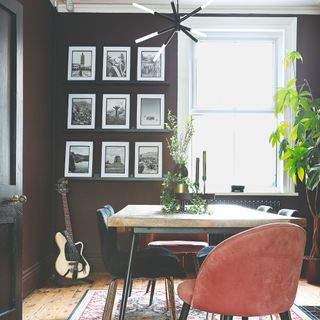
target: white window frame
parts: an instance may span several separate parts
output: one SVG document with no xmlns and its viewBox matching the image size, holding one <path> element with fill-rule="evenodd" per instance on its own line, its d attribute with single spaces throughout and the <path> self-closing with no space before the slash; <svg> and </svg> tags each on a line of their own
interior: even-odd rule
<svg viewBox="0 0 320 320">
<path fill-rule="evenodd" d="M 194 28 L 208 34 L 215 34 L 216 38 L 219 34 L 223 37 L 227 33 L 235 33 L 242 34 L 256 32 L 268 36 L 273 34 L 279 43 L 281 50 L 281 61 L 286 52 L 290 52 L 296 50 L 297 26 L 297 18 L 293 17 L 196 17 L 188 18 L 188 27 Z M 193 87 L 194 65 L 190 62 L 190 58 L 193 54 L 194 48 L 194 42 L 180 32 L 178 36 L 178 118 L 179 130 L 182 130 L 183 124 L 188 115 L 202 111 L 200 109 L 193 110 Z M 295 187 L 287 172 L 284 172 L 282 161 L 278 161 L 278 188 L 275 194 L 286 195 L 296 195 L 295 191 Z M 284 71 L 282 67 L 278 72 L 278 85 L 281 86 L 294 76 L 293 70 L 289 68 Z M 292 114 L 285 114 L 286 120 L 292 124 L 293 119 Z M 189 161 L 189 166 L 191 165 L 191 161 Z M 194 170 L 188 170 L 193 173 Z"/>
</svg>

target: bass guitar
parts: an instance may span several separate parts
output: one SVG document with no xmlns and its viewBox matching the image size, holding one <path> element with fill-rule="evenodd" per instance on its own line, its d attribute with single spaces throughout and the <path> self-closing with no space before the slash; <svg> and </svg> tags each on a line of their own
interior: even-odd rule
<svg viewBox="0 0 320 320">
<path fill-rule="evenodd" d="M 60 252 L 56 260 L 55 265 L 56 272 L 61 276 L 70 279 L 75 280 L 82 279 L 86 278 L 89 274 L 90 270 L 90 266 L 86 260 L 83 256 L 83 243 L 81 242 L 74 243 L 69 208 L 67 199 L 68 185 L 68 181 L 64 177 L 58 180 L 57 186 L 57 190 L 62 197 L 64 215 L 65 227 L 67 229 L 62 232 L 57 232 L 55 236 L 55 240 Z"/>
</svg>

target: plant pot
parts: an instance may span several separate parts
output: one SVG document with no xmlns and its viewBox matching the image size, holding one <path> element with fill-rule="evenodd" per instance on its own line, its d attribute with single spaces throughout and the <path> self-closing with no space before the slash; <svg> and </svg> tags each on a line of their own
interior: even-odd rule
<svg viewBox="0 0 320 320">
<path fill-rule="evenodd" d="M 313 284 L 320 285 L 320 258 L 316 258 L 308 257 L 305 260 L 305 276 L 307 280 L 308 283 Z"/>
<path fill-rule="evenodd" d="M 175 183 L 174 188 L 174 192 L 177 193 L 188 193 L 188 185 L 184 183 Z"/>
</svg>

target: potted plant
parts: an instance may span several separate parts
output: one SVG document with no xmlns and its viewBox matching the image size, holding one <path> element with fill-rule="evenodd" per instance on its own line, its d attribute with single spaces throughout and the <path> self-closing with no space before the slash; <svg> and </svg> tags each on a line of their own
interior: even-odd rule
<svg viewBox="0 0 320 320">
<path fill-rule="evenodd" d="M 167 129 L 172 133 L 171 137 L 167 141 L 169 151 L 175 164 L 172 172 L 169 171 L 165 176 L 163 181 L 160 199 L 160 203 L 162 206 L 162 213 L 169 213 L 180 212 L 182 211 L 192 213 L 200 213 L 207 212 L 208 205 L 206 200 L 199 195 L 199 186 L 188 177 L 187 163 L 188 157 L 188 147 L 194 132 L 193 122 L 192 117 L 188 117 L 185 124 L 184 132 L 180 134 L 178 132 L 177 118 L 169 111 L 167 116 L 168 122 L 165 124 Z M 186 208 L 182 202 L 176 198 L 179 192 L 181 197 L 188 196 L 191 205 Z M 190 190 L 190 194 L 186 195 Z"/>
<path fill-rule="evenodd" d="M 291 178 L 296 184 L 298 179 L 302 182 L 305 188 L 307 201 L 309 210 L 312 220 L 312 244 L 310 254 L 306 262 L 306 275 L 308 282 L 315 283 L 320 283 L 320 259 L 319 238 L 320 216 L 320 201 L 319 197 L 320 181 L 320 99 L 315 99 L 312 94 L 310 86 L 306 80 L 300 85 L 297 85 L 296 75 L 282 88 L 278 89 L 274 97 L 275 103 L 275 115 L 277 116 L 284 113 L 288 108 L 293 115 L 293 124 L 291 128 L 287 121 L 282 121 L 271 135 L 269 140 L 274 147 L 279 142 L 279 158 L 285 162 L 284 169 L 289 172 Z M 297 61 L 303 61 L 302 57 L 299 52 L 295 51 L 287 54 L 284 60 L 285 66 L 293 67 Z"/>
</svg>

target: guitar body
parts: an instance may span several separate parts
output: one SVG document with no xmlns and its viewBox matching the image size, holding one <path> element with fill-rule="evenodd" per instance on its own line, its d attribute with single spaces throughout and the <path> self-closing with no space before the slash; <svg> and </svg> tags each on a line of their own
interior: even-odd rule
<svg viewBox="0 0 320 320">
<path fill-rule="evenodd" d="M 65 236 L 61 232 L 57 232 L 55 236 L 55 240 L 60 252 L 56 260 L 55 264 L 55 268 L 58 274 L 68 279 L 73 279 L 73 275 L 74 269 L 77 269 L 77 274 L 76 279 L 83 279 L 88 276 L 90 271 L 90 267 L 88 263 L 82 254 L 83 252 L 83 242 L 78 242 L 74 244 L 80 256 L 80 260 L 77 262 L 70 259 L 70 255 L 69 250 L 68 241 Z"/>
</svg>

